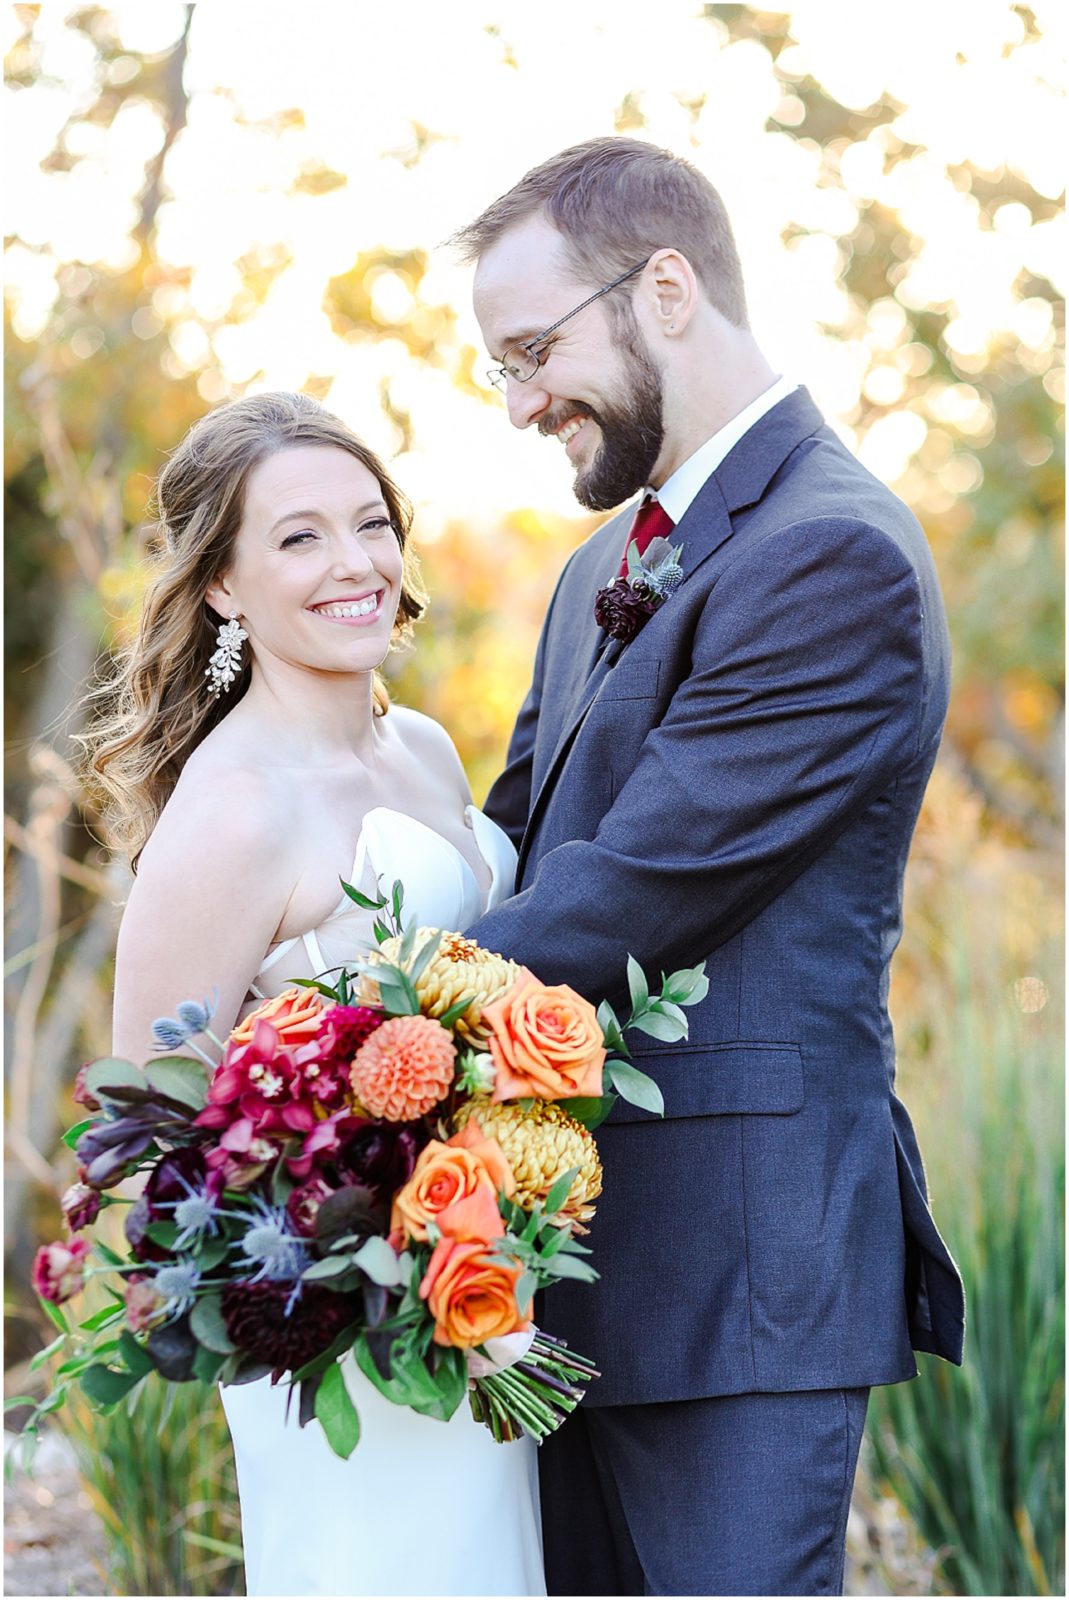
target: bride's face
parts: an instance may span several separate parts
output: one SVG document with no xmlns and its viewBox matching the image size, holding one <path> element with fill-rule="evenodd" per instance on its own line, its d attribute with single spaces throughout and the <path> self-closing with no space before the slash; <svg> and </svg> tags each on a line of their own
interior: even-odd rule
<svg viewBox="0 0 1069 1600">
<path fill-rule="evenodd" d="M 235 610 L 248 634 L 254 657 L 262 669 L 269 659 L 324 672 L 367 672 L 380 665 L 387 653 L 401 593 L 402 555 L 377 478 L 358 460 L 340 447 L 301 445 L 285 449 L 259 463 L 249 474 L 242 517 L 229 573 L 206 593 L 209 604 L 226 618 Z"/>
</svg>

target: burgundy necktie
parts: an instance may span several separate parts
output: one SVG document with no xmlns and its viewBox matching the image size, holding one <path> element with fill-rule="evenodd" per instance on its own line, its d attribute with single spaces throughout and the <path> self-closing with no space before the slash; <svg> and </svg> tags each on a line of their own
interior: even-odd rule
<svg viewBox="0 0 1069 1600">
<path fill-rule="evenodd" d="M 648 497 L 636 514 L 622 560 L 618 576 L 625 579 L 627 575 L 627 550 L 633 542 L 638 555 L 642 556 L 653 539 L 659 536 L 668 538 L 675 525 L 658 500 Z"/>
</svg>

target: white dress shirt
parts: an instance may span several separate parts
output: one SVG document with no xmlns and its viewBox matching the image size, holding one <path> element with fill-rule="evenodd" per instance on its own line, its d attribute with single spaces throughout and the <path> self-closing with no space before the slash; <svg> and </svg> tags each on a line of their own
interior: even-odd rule
<svg viewBox="0 0 1069 1600">
<path fill-rule="evenodd" d="M 657 491 L 647 487 L 643 498 L 657 498 L 675 525 L 679 523 L 703 485 L 750 428 L 764 415 L 799 386 L 796 382 L 780 376 L 772 385 L 695 450 L 676 470 Z"/>
</svg>

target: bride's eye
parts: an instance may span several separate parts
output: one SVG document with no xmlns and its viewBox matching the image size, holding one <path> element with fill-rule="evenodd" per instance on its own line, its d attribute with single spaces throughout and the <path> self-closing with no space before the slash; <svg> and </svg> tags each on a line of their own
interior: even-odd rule
<svg viewBox="0 0 1069 1600">
<path fill-rule="evenodd" d="M 313 530 L 300 530 L 285 537 L 281 542 L 279 548 L 283 550 L 302 546 L 306 541 L 313 540 L 316 536 Z"/>
<path fill-rule="evenodd" d="M 374 535 L 382 534 L 392 528 L 391 520 L 387 517 L 376 517 L 365 521 L 360 524 L 357 531 L 361 535 L 366 533 Z"/>
</svg>

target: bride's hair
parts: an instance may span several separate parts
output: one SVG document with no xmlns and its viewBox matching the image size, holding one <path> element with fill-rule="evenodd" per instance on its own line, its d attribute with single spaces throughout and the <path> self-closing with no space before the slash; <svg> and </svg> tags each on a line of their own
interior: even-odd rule
<svg viewBox="0 0 1069 1600">
<path fill-rule="evenodd" d="M 414 556 L 407 542 L 413 511 L 374 453 L 314 399 L 301 393 L 275 392 L 247 397 L 212 411 L 194 425 L 163 468 L 155 487 L 162 547 L 156 574 L 144 599 L 135 643 L 115 660 L 112 672 L 87 698 L 100 712 L 84 738 L 88 781 L 101 788 L 110 845 L 129 854 L 134 866 L 190 754 L 247 690 L 251 675 L 247 656 L 229 693 L 215 698 L 209 694 L 205 674 L 221 620 L 204 598 L 208 587 L 227 572 L 241 520 L 247 479 L 254 466 L 280 450 L 299 445 L 333 446 L 347 451 L 378 480 L 402 551 L 404 573 L 393 640 L 405 639 L 427 603 Z M 385 685 L 376 672 L 373 683 L 374 714 L 384 715 L 390 705 Z"/>
</svg>

